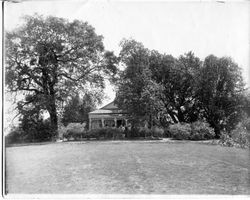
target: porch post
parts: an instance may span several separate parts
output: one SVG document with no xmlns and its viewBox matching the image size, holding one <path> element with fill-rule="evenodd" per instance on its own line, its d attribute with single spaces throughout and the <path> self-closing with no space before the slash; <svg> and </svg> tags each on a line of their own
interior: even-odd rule
<svg viewBox="0 0 250 200">
<path fill-rule="evenodd" d="M 104 128 L 104 118 L 101 119 L 102 123 L 102 128 Z"/>
<path fill-rule="evenodd" d="M 128 119 L 125 119 L 125 125 L 127 128 L 128 123 Z"/>
<path fill-rule="evenodd" d="M 89 116 L 89 130 L 91 130 L 91 118 Z"/>
<path fill-rule="evenodd" d="M 116 129 L 117 127 L 117 118 L 114 118 L 115 126 Z"/>
</svg>

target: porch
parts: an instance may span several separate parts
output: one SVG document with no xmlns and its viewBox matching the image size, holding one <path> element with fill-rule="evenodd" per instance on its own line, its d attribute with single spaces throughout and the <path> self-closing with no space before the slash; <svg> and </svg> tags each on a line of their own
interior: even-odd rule
<svg viewBox="0 0 250 200">
<path fill-rule="evenodd" d="M 109 128 L 107 127 L 114 128 L 118 128 L 121 126 L 128 126 L 129 122 L 128 121 L 128 117 L 127 113 L 119 109 L 118 108 L 114 103 L 113 101 L 105 106 L 97 110 L 93 111 L 89 113 L 89 130 L 93 129 L 102 128 Z"/>
</svg>

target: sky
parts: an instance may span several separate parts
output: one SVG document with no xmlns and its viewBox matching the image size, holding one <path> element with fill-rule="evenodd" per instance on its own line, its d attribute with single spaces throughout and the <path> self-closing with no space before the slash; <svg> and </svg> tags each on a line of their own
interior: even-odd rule
<svg viewBox="0 0 250 200">
<path fill-rule="evenodd" d="M 110 0 L 106 1 L 67 0 L 42 1 L 35 0 L 16 3 L 5 2 L 5 30 L 13 30 L 23 22 L 21 18 L 24 15 L 31 15 L 35 13 L 41 14 L 45 16 L 50 15 L 66 18 L 71 21 L 77 19 L 89 22 L 96 29 L 96 33 L 104 37 L 104 45 L 107 50 L 111 50 L 118 54 L 120 49 L 119 44 L 123 38 L 132 38 L 143 43 L 146 48 L 157 50 L 162 53 L 171 54 L 177 57 L 191 50 L 198 57 L 203 60 L 208 55 L 213 54 L 219 57 L 224 56 L 230 56 L 242 69 L 244 79 L 248 86 L 250 86 L 250 61 L 249 57 L 250 43 L 250 3 L 246 1 L 227 1 L 223 3 L 220 1 L 176 1 L 114 1 Z M 114 99 L 115 94 L 110 85 L 108 83 L 105 93 L 108 97 L 104 100 L 103 105 L 110 102 Z M 17 2 L 21 0 L 14 0 Z"/>
</svg>

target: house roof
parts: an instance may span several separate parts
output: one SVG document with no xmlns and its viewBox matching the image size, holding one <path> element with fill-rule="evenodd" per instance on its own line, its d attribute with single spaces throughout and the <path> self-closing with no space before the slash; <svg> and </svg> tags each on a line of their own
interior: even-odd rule
<svg viewBox="0 0 250 200">
<path fill-rule="evenodd" d="M 91 112 L 88 113 L 90 114 L 114 114 L 125 113 L 124 111 L 120 110 L 116 104 L 115 104 L 113 100 L 112 102 L 106 105 L 99 109 L 95 110 Z"/>
<path fill-rule="evenodd" d="M 99 109 L 102 110 L 117 110 L 118 108 L 118 107 L 114 102 L 113 100 L 112 102 L 106 105 Z"/>
</svg>

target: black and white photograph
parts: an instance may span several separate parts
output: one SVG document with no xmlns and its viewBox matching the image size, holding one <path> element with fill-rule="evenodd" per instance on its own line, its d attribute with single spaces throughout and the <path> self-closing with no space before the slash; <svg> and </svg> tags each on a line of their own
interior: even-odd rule
<svg viewBox="0 0 250 200">
<path fill-rule="evenodd" d="M 136 198 L 177 198 L 200 197 L 249 198 L 250 190 L 250 1 L 185 1 L 77 0 L 9 0 L 2 2 L 2 134 L 2 195 L 6 198 Z"/>
</svg>

